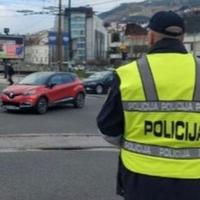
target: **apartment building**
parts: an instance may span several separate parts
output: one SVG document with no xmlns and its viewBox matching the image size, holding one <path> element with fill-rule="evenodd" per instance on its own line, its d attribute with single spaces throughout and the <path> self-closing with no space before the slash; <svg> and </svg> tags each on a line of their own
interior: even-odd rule
<svg viewBox="0 0 200 200">
<path fill-rule="evenodd" d="M 49 63 L 49 54 L 48 35 L 48 31 L 40 31 L 40 32 L 26 36 L 25 43 L 25 63 L 33 64 L 38 65 L 48 65 Z"/>
</svg>

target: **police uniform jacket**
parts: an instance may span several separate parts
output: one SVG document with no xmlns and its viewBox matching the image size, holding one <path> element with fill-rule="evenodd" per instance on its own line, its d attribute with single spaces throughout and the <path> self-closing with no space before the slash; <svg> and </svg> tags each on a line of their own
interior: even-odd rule
<svg viewBox="0 0 200 200">
<path fill-rule="evenodd" d="M 195 200 L 200 199 L 200 193 L 199 191 L 200 183 L 199 179 L 181 178 L 183 179 L 161 177 L 149 175 L 145 175 L 131 171 L 124 166 L 120 159 L 119 163 L 118 182 L 118 192 L 125 195 L 125 200 L 163 200 L 168 199 L 172 200 L 183 199 L 193 199 Z M 124 123 L 124 115 L 121 98 L 120 87 L 120 80 L 117 74 L 115 74 L 115 78 L 109 95 L 97 118 L 98 127 L 105 137 L 109 138 L 110 142 L 114 139 L 119 140 L 124 133 L 125 126 Z M 172 39 L 163 39 L 155 44 L 155 45 L 149 52 L 149 54 L 164 53 L 176 53 L 187 54 L 187 52 L 183 45 L 178 40 Z M 148 169 L 145 170 L 148 171 Z"/>
</svg>

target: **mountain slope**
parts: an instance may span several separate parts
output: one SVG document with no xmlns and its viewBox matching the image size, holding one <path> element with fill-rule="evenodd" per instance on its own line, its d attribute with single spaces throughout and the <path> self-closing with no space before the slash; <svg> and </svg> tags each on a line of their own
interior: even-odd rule
<svg viewBox="0 0 200 200">
<path fill-rule="evenodd" d="M 109 23 L 114 21 L 121 22 L 121 21 L 125 22 L 132 17 L 136 16 L 149 17 L 156 12 L 162 10 L 171 10 L 175 11 L 182 12 L 186 9 L 190 9 L 193 7 L 200 6 L 200 0 L 146 0 L 146 1 L 138 3 L 124 3 L 117 7 L 109 11 L 100 14 L 99 17 L 103 19 L 104 21 Z"/>
</svg>

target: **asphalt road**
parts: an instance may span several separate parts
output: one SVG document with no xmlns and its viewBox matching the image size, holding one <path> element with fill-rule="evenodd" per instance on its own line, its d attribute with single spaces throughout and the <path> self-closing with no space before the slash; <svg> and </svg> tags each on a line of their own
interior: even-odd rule
<svg viewBox="0 0 200 200">
<path fill-rule="evenodd" d="M 87 95 L 85 108 L 79 109 L 75 109 L 71 106 L 60 106 L 52 108 L 44 115 L 40 115 L 28 112 L 15 112 L 9 113 L 5 112 L 0 108 L 0 134 L 19 134 L 42 133 L 78 133 L 97 134 L 98 132 L 96 124 L 96 117 L 106 97 L 105 95 L 101 96 L 102 95 Z"/>
<path fill-rule="evenodd" d="M 115 194 L 118 153 L 117 149 L 109 148 L 93 148 L 89 150 L 74 150 L 70 149 L 66 150 L 60 147 L 61 140 L 66 143 L 77 146 L 69 141 L 69 137 L 58 137 L 59 133 L 62 135 L 68 133 L 72 135 L 97 134 L 96 117 L 106 97 L 102 96 L 88 95 L 86 101 L 86 106 L 82 109 L 75 109 L 69 106 L 64 106 L 52 108 L 44 115 L 40 115 L 29 113 L 5 113 L 0 108 L 0 134 L 1 138 L 0 159 L 0 199 L 7 200 L 86 200 L 121 200 L 123 199 Z M 94 146 L 101 146 L 99 138 L 94 139 L 95 136 L 86 137 L 83 139 L 78 140 L 79 137 L 75 136 L 76 140 L 71 139 L 71 141 L 82 143 L 87 147 L 90 143 Z M 33 148 L 33 144 L 38 145 L 47 145 L 51 150 L 57 140 L 59 147 L 56 151 L 38 150 L 44 148 Z M 15 134 L 26 134 L 25 138 L 17 136 Z M 53 134 L 56 138 L 55 142 L 49 134 Z M 14 144 L 13 148 L 6 148 L 11 145 Z M 16 148 L 19 144 L 20 148 Z M 7 143 L 4 143 L 6 139 Z"/>
<path fill-rule="evenodd" d="M 1 153 L 0 156 L 0 197 L 4 200 L 120 200 L 123 199 L 115 194 L 116 175 L 118 154 L 117 152 L 97 151 L 40 151 L 36 152 Z"/>
</svg>

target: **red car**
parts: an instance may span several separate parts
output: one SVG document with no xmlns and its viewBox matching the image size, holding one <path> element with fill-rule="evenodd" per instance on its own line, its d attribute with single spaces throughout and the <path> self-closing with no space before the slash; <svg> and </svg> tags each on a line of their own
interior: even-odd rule
<svg viewBox="0 0 200 200">
<path fill-rule="evenodd" d="M 27 76 L 21 81 L 17 84 L 12 85 L 3 90 L 1 96 L 2 106 L 7 110 L 20 110 L 29 108 L 33 108 L 37 113 L 42 114 L 46 112 L 49 106 L 62 103 L 73 103 L 74 107 L 79 108 L 83 108 L 85 101 L 85 92 L 83 83 L 79 79 L 75 74 L 66 72 L 37 72 L 31 74 Z"/>
</svg>

